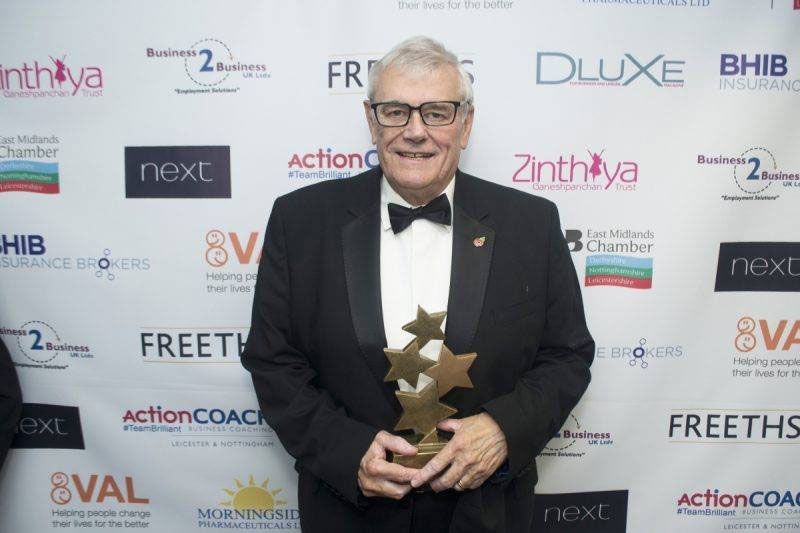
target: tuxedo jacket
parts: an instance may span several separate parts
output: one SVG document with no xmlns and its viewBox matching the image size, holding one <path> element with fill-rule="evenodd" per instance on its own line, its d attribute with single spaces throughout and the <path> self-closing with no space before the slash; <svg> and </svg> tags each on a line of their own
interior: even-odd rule
<svg viewBox="0 0 800 533">
<path fill-rule="evenodd" d="M 11 443 L 20 417 L 22 406 L 22 399 L 17 374 L 9 353 L 2 340 L 0 340 L 0 469 L 3 464 Z"/>
<path fill-rule="evenodd" d="M 408 531 L 411 514 L 407 501 L 363 497 L 356 481 L 359 463 L 378 430 L 392 431 L 402 411 L 394 393 L 397 384 L 382 381 L 390 365 L 382 349 L 387 347 L 382 315 L 380 269 L 380 167 L 352 178 L 318 183 L 276 199 L 268 222 L 255 291 L 251 329 L 241 359 L 251 374 L 262 412 L 288 452 L 296 459 L 300 513 L 303 531 Z M 507 473 L 494 475 L 479 488 L 460 494 L 450 531 L 529 531 L 536 474 L 535 457 L 560 428 L 589 383 L 594 343 L 586 326 L 579 284 L 553 202 L 489 182 L 457 171 L 453 202 L 453 249 L 445 343 L 455 353 L 479 353 L 468 373 L 475 388 L 454 388 L 441 399 L 458 410 L 457 418 L 488 412 L 503 430 L 508 444 Z"/>
</svg>

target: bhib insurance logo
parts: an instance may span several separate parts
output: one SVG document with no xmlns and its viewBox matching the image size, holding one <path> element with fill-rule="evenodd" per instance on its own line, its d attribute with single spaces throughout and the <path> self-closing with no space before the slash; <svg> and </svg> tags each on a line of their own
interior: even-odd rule
<svg viewBox="0 0 800 533">
<path fill-rule="evenodd" d="M 251 473 L 246 484 L 235 478 L 232 486 L 222 489 L 217 505 L 197 509 L 197 527 L 204 529 L 258 529 L 281 530 L 300 530 L 299 509 L 289 507 L 282 488 L 273 488 L 268 477 L 259 483 Z"/>
<path fill-rule="evenodd" d="M 722 53 L 720 57 L 719 78 L 719 90 L 766 92 L 786 91 L 795 92 L 800 92 L 800 79 L 789 77 L 790 72 L 787 55 L 775 53 Z"/>
</svg>

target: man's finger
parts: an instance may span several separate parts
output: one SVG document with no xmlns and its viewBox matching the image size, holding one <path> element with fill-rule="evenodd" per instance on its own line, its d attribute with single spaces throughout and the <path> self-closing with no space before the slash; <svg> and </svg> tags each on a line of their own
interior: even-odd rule
<svg viewBox="0 0 800 533">
<path fill-rule="evenodd" d="M 417 451 L 417 448 L 413 446 L 403 438 L 398 436 L 392 435 L 387 432 L 382 432 L 377 435 L 375 440 L 387 450 L 403 455 L 416 455 Z"/>
<path fill-rule="evenodd" d="M 470 471 L 468 471 L 465 465 L 454 461 L 449 468 L 442 475 L 431 482 L 431 487 L 434 491 L 439 492 L 454 487 L 457 481 L 461 481 L 461 486 L 462 490 L 467 488 L 469 479 L 471 479 L 472 475 Z"/>
<path fill-rule="evenodd" d="M 411 481 L 411 485 L 415 488 L 422 486 L 449 466 L 453 459 L 453 448 L 448 444 L 421 469 L 418 472 Z"/>
<path fill-rule="evenodd" d="M 447 431 L 454 433 L 460 428 L 462 424 L 461 420 L 455 419 L 446 419 L 438 423 L 437 427 L 442 430 Z"/>
<path fill-rule="evenodd" d="M 380 459 L 376 459 L 371 462 L 369 469 L 370 475 L 375 477 L 394 481 L 400 483 L 407 484 L 417 474 L 418 470 L 416 469 L 405 467 L 401 465 L 388 462 Z"/>
</svg>

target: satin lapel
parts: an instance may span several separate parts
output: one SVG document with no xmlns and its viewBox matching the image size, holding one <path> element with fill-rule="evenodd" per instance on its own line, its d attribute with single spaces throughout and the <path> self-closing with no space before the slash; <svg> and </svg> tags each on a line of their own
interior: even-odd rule
<svg viewBox="0 0 800 533">
<path fill-rule="evenodd" d="M 343 226 L 342 237 L 346 283 L 349 302 L 354 328 L 359 345 L 369 367 L 379 382 L 386 398 L 394 408 L 397 404 L 391 384 L 382 382 L 389 366 L 383 350 L 387 345 L 383 323 L 380 274 L 380 215 L 378 197 L 376 192 L 374 205 L 368 208 L 356 218 Z"/>
<path fill-rule="evenodd" d="M 470 351 L 477 329 L 482 310 L 492 257 L 495 235 L 494 230 L 471 216 L 459 203 L 459 193 L 463 194 L 463 188 L 459 187 L 458 179 L 462 180 L 468 176 L 461 175 L 457 178 L 453 214 L 453 246 L 451 274 L 445 344 L 456 353 L 464 353 Z"/>
</svg>

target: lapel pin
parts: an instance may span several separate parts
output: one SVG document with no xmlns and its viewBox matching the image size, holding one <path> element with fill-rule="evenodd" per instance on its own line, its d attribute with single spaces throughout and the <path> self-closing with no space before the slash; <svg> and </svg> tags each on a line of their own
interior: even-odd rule
<svg viewBox="0 0 800 533">
<path fill-rule="evenodd" d="M 473 245 L 476 247 L 481 247 L 485 244 L 486 240 L 486 236 L 482 236 L 475 238 L 473 241 Z"/>
</svg>

